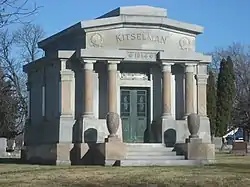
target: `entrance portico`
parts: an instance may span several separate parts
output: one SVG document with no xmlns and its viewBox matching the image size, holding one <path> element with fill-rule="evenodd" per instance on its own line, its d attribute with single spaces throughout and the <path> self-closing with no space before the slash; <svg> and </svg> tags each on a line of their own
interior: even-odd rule
<svg viewBox="0 0 250 187">
<path fill-rule="evenodd" d="M 212 60 L 210 57 L 199 53 L 188 51 L 174 52 L 170 53 L 166 52 L 159 52 L 154 54 L 150 61 L 144 61 L 135 59 L 127 59 L 125 50 L 117 50 L 81 49 L 77 55 L 76 59 L 81 59 L 81 63 L 85 66 L 89 67 L 91 62 L 91 68 L 84 68 L 85 73 L 85 85 L 89 85 L 84 90 L 85 97 L 83 114 L 84 118 L 99 119 L 98 115 L 99 111 L 95 112 L 93 105 L 97 104 L 96 98 L 93 97 L 93 93 L 98 92 L 99 104 L 103 96 L 105 91 L 102 89 L 94 87 L 93 83 L 101 79 L 93 76 L 93 72 L 98 72 L 98 64 L 106 65 L 106 88 L 107 108 L 106 112 L 117 112 L 121 117 L 121 122 L 120 137 L 125 136 L 123 139 L 128 142 L 140 142 L 155 141 L 150 139 L 152 128 L 151 121 L 162 119 L 162 130 L 166 128 L 173 128 L 173 124 L 180 122 L 186 119 L 187 115 L 194 113 L 199 113 L 203 118 L 203 120 L 207 120 L 206 109 L 206 81 L 207 77 L 206 73 L 207 63 Z M 177 100 L 182 100 L 182 112 L 176 110 Z M 177 81 L 172 77 L 183 75 L 183 82 Z M 183 98 L 178 98 L 179 96 L 176 90 L 183 92 Z M 139 105 L 143 106 L 143 114 L 139 114 Z M 182 90 L 175 89 L 181 85 L 182 85 Z M 208 137 L 204 137 L 205 141 L 209 141 Z M 155 120 L 156 116 L 160 119 Z M 96 63 L 96 69 L 93 68 Z M 164 130 L 162 135 L 164 139 Z M 116 54 L 115 56 L 109 54 Z M 165 125 L 164 121 L 167 121 Z"/>
<path fill-rule="evenodd" d="M 93 20 L 79 22 L 73 26 L 40 42 L 38 46 L 46 52 L 44 57 L 25 66 L 24 70 L 28 75 L 30 102 L 30 118 L 25 135 L 26 146 L 33 150 L 52 149 L 49 145 L 56 144 L 66 146 L 73 143 L 102 143 L 108 134 L 105 119 L 108 112 L 117 112 L 122 119 L 117 134 L 124 142 L 143 143 L 153 142 L 169 144 L 183 143 L 189 135 L 186 118 L 189 113 L 198 113 L 201 117 L 201 125 L 199 134 L 204 142 L 211 142 L 209 121 L 206 112 L 206 94 L 207 66 L 211 61 L 211 57 L 195 51 L 195 38 L 204 31 L 202 27 L 169 19 L 165 9 L 145 6 L 138 7 L 121 7 Z"/>
</svg>

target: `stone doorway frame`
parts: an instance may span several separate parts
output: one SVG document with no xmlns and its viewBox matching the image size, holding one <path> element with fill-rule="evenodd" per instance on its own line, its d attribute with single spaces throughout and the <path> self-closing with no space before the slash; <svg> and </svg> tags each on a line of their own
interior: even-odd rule
<svg viewBox="0 0 250 187">
<path fill-rule="evenodd" d="M 135 85 L 131 86 L 120 86 L 119 89 L 119 103 L 118 101 L 119 105 L 119 111 L 118 111 L 120 115 L 121 118 L 121 99 L 120 101 L 121 95 L 121 90 L 124 89 L 130 90 L 131 88 L 131 90 L 142 89 L 147 90 L 147 110 L 146 108 L 147 112 L 147 123 L 146 125 L 148 129 L 150 126 L 150 131 L 151 129 L 152 121 L 151 114 L 153 110 L 151 103 L 153 102 L 152 100 L 152 96 L 151 92 L 152 94 L 151 86 L 143 86 L 145 85 L 138 86 Z M 146 142 L 138 142 L 141 143 L 148 143 Z M 124 133 L 122 128 L 122 134 Z M 129 143 L 127 142 L 126 142 L 124 143 Z M 144 139 L 145 141 L 145 136 Z M 121 121 L 122 123 L 122 120 Z"/>
</svg>

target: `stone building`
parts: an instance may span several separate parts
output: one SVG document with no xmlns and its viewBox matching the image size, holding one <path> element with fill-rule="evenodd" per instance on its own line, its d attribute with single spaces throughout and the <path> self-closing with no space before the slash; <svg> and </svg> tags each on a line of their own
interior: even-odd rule
<svg viewBox="0 0 250 187">
<path fill-rule="evenodd" d="M 196 37 L 203 32 L 203 27 L 173 20 L 167 17 L 167 9 L 145 6 L 133 6 L 131 7 L 121 7 L 92 20 L 82 21 L 40 42 L 39 47 L 44 50 L 45 56 L 31 63 L 24 66 L 24 71 L 28 74 L 29 108 L 29 122 L 26 127 L 25 136 L 25 143 L 28 160 L 39 158 L 43 160 L 69 160 L 69 156 L 65 159 L 63 154 L 68 154 L 72 148 L 74 143 L 78 143 L 84 151 L 86 143 L 102 143 L 108 134 L 105 119 L 107 112 L 116 112 L 120 115 L 121 121 L 117 135 L 127 144 L 157 143 L 172 146 L 177 143 L 183 143 L 189 135 L 186 116 L 191 113 L 198 113 L 201 117 L 201 125 L 199 133 L 204 142 L 210 143 L 210 126 L 206 110 L 206 96 L 207 66 L 211 61 L 211 57 L 196 51 Z"/>
</svg>

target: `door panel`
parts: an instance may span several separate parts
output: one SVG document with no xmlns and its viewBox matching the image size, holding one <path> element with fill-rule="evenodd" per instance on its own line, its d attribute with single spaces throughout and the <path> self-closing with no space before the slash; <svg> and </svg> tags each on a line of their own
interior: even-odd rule
<svg viewBox="0 0 250 187">
<path fill-rule="evenodd" d="M 143 88 L 121 88 L 121 118 L 123 126 L 123 136 L 124 142 L 144 142 L 144 135 L 148 125 L 148 93 L 147 89 Z"/>
<path fill-rule="evenodd" d="M 131 120 L 130 113 L 131 113 L 130 106 L 131 108 L 130 99 L 130 91 L 128 90 L 121 90 L 121 107 L 120 115 L 121 113 L 121 118 L 123 126 L 123 139 L 128 140 L 129 140 L 131 136 L 130 131 L 130 118 Z"/>
</svg>

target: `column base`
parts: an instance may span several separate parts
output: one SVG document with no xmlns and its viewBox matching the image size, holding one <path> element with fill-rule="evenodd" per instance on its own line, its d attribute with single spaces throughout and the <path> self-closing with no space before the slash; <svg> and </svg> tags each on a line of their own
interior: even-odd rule
<svg viewBox="0 0 250 187">
<path fill-rule="evenodd" d="M 95 118 L 94 114 L 92 113 L 84 113 L 82 117 L 85 118 Z"/>
<path fill-rule="evenodd" d="M 164 119 L 173 119 L 173 115 L 169 113 L 164 113 L 161 118 Z"/>
<path fill-rule="evenodd" d="M 200 117 L 200 119 L 207 120 L 209 119 L 207 115 L 199 115 Z"/>
<path fill-rule="evenodd" d="M 202 115 L 198 114 L 200 117 L 200 119 L 208 119 L 208 116 L 206 115 Z M 187 120 L 188 115 L 192 114 L 190 113 L 191 114 L 186 114 L 183 116 L 183 120 Z"/>
</svg>

